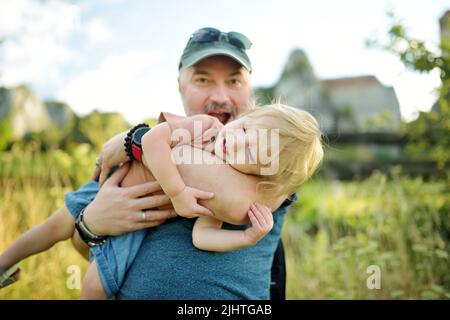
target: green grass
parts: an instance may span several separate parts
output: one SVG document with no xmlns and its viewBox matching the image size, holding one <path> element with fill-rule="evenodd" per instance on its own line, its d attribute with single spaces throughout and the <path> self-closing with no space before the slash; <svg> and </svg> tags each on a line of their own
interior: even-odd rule
<svg viewBox="0 0 450 320">
<path fill-rule="evenodd" d="M 64 205 L 64 193 L 73 189 L 78 184 L 77 180 L 89 179 L 89 162 L 94 163 L 88 146 L 80 145 L 70 156 L 62 151 L 41 154 L 32 148 L 25 152 L 18 150 L 0 154 L 0 251 L 4 250 L 9 245 L 22 233 L 45 220 L 53 211 Z M 69 290 L 66 285 L 68 277 L 67 268 L 72 265 L 78 265 L 83 272 L 87 267 L 87 262 L 74 250 L 69 240 L 58 244 L 46 252 L 29 258 L 21 262 L 21 280 L 15 284 L 0 290 L 0 299 L 79 299 L 80 290 Z"/>
<path fill-rule="evenodd" d="M 448 181 L 436 181 L 424 182 L 419 178 L 411 179 L 394 172 L 390 179 L 379 173 L 362 182 L 314 181 L 304 186 L 299 193 L 300 199 L 288 214 L 283 233 L 286 248 L 288 276 L 287 287 L 289 299 L 450 299 L 450 277 L 449 242 L 450 228 L 449 219 L 450 205 Z M 378 265 L 381 271 L 381 289 L 368 289 L 366 283 L 369 276 L 366 269 L 371 265 Z"/>
<path fill-rule="evenodd" d="M 375 174 L 367 180 L 347 182 L 320 180 L 312 180 L 299 191 L 299 199 L 288 213 L 283 231 L 288 271 L 287 286 L 287 299 L 450 299 L 449 239 L 450 229 L 449 214 L 450 210 L 449 181 L 425 181 L 409 178 L 395 171 L 389 178 L 383 174 Z M 0 153 L 0 251 L 4 250 L 20 234 L 42 221 L 63 204 L 64 193 L 74 189 L 89 178 L 96 157 L 88 145 L 80 145 L 69 153 L 62 151 L 41 153 L 31 148 L 26 152 L 16 149 L 6 153 Z M 67 268 L 72 265 L 80 266 L 83 273 L 88 265 L 68 241 L 59 244 L 47 252 L 27 259 L 21 263 L 22 278 L 18 283 L 0 291 L 0 299 L 79 299 L 80 290 L 69 290 L 65 284 L 68 279 Z M 378 265 L 381 270 L 381 289 L 369 290 L 365 284 L 370 275 L 366 271 L 369 265 Z"/>
</svg>

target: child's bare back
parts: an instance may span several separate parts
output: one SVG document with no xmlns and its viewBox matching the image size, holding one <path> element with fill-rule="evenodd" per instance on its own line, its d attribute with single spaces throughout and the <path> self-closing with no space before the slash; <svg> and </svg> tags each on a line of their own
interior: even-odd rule
<svg viewBox="0 0 450 320">
<path fill-rule="evenodd" d="M 284 198 L 280 197 L 277 199 L 257 198 L 255 190 L 258 179 L 254 176 L 243 174 L 234 169 L 229 165 L 224 163 L 220 164 L 212 159 L 216 157 L 209 152 L 186 145 L 173 148 L 183 148 L 187 153 L 189 148 L 194 153 L 202 153 L 202 155 L 197 154 L 198 157 L 206 158 L 210 164 L 181 164 L 177 165 L 179 172 L 186 184 L 209 191 L 214 192 L 215 198 L 208 200 L 201 200 L 201 204 L 208 208 L 214 213 L 217 218 L 232 224 L 245 224 L 250 222 L 247 215 L 248 207 L 255 201 L 259 201 L 266 205 L 274 211 L 280 206 Z M 141 162 L 135 161 L 131 161 L 129 171 L 122 181 L 121 186 L 126 187 L 156 180 L 152 174 Z M 172 208 L 171 203 L 159 209 L 165 209 Z M 220 184 L 214 177 L 220 176 Z M 161 190 L 153 194 L 164 194 Z"/>
</svg>

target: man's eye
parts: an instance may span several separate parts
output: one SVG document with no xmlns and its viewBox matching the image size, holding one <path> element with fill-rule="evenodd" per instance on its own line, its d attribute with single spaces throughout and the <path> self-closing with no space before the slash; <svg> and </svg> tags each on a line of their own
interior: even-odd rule
<svg viewBox="0 0 450 320">
<path fill-rule="evenodd" d="M 241 81 L 238 79 L 231 79 L 230 82 L 231 85 L 235 87 L 241 87 Z"/>
<path fill-rule="evenodd" d="M 194 81 L 198 84 L 206 84 L 208 83 L 208 79 L 206 78 L 198 78 Z"/>
</svg>

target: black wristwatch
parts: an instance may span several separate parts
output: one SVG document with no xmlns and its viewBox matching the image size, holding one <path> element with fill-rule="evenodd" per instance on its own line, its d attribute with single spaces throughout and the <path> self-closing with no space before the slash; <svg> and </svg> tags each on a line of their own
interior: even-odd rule
<svg viewBox="0 0 450 320">
<path fill-rule="evenodd" d="M 142 146 L 141 142 L 143 135 L 149 131 L 150 127 L 146 124 L 142 123 L 132 128 L 127 134 L 124 145 L 125 151 L 128 156 L 129 156 L 130 160 L 134 160 L 141 161 L 142 157 Z"/>
<path fill-rule="evenodd" d="M 85 207 L 80 213 L 77 219 L 76 218 L 75 226 L 79 234 L 82 239 L 89 247 L 93 247 L 97 246 L 102 245 L 104 244 L 107 238 L 107 237 L 103 236 L 99 236 L 90 231 L 87 227 L 84 221 L 84 213 Z"/>
</svg>

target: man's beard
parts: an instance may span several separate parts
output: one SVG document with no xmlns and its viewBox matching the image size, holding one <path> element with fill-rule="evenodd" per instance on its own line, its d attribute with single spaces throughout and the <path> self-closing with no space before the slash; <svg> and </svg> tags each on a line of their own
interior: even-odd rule
<svg viewBox="0 0 450 320">
<path fill-rule="evenodd" d="M 210 102 L 205 108 L 205 113 L 212 116 L 216 117 L 222 124 L 226 124 L 227 122 L 232 121 L 236 118 L 238 111 L 237 113 L 237 109 L 234 105 L 227 103 L 223 104 L 219 104 L 214 102 Z"/>
</svg>

